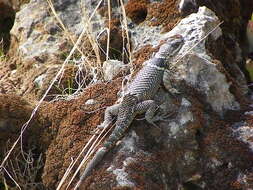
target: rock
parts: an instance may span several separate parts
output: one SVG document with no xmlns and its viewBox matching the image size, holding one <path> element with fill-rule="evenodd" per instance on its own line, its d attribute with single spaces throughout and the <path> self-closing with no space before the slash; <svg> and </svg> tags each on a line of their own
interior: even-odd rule
<svg viewBox="0 0 253 190">
<path fill-rule="evenodd" d="M 166 34 L 165 37 L 170 36 L 177 34 L 181 34 L 185 39 L 185 43 L 179 53 L 180 58 L 180 54 L 185 56 L 182 61 L 177 61 L 176 63 L 172 63 L 176 68 L 176 72 L 174 72 L 168 77 L 174 80 L 174 86 L 177 86 L 176 89 L 184 89 L 183 84 L 191 87 L 197 90 L 201 94 L 205 97 L 205 101 L 210 104 L 214 111 L 218 112 L 222 114 L 229 109 L 239 109 L 239 104 L 236 102 L 234 97 L 229 90 L 230 85 L 225 76 L 219 69 L 220 65 L 217 64 L 217 60 L 212 59 L 207 53 L 206 44 L 207 39 L 214 41 L 214 43 L 221 37 L 222 33 L 219 27 L 208 36 L 208 38 L 203 38 L 218 25 L 219 21 L 213 12 L 209 9 L 205 7 L 200 7 L 198 13 L 189 15 L 187 18 L 181 20 L 179 24 L 171 31 Z M 198 45 L 190 51 L 188 50 L 192 47 L 198 43 Z M 221 93 L 224 96 L 220 96 Z"/>
<path fill-rule="evenodd" d="M 42 74 L 43 74 L 49 70 L 54 70 L 53 75 L 55 75 L 58 69 L 50 69 L 53 68 L 58 68 L 60 63 L 62 63 L 71 46 L 69 45 L 71 41 L 60 27 L 58 22 L 52 13 L 50 14 L 51 11 L 47 2 L 43 0 L 31 0 L 28 4 L 24 4 L 21 10 L 17 12 L 14 24 L 10 32 L 11 36 L 11 40 L 10 49 L 7 55 L 12 58 L 12 65 L 11 70 L 15 70 L 15 74 L 11 75 L 7 73 L 0 79 L 1 86 L 4 86 L 9 81 L 15 85 L 11 90 L 6 89 L 5 93 L 13 92 L 13 88 L 16 93 L 37 100 L 41 97 L 41 92 L 47 89 L 53 77 L 44 78 L 47 82 L 42 83 L 42 78 L 37 78 Z M 81 24 L 82 16 L 79 0 L 73 0 L 71 1 L 53 1 L 53 5 L 59 17 L 71 35 L 72 39 L 81 32 L 82 28 Z M 1 66 L 1 70 L 6 69 L 10 64 L 6 63 Z M 39 93 L 37 87 L 44 88 Z"/>
<path fill-rule="evenodd" d="M 35 86 L 37 86 L 37 88 L 42 88 L 43 82 L 44 78 L 45 80 L 46 74 L 43 74 L 41 75 L 34 79 L 36 80 L 34 80 Z"/>
<path fill-rule="evenodd" d="M 247 30 L 247 37 L 249 48 L 249 53 L 253 53 L 253 17 L 252 15 L 252 20 L 250 20 L 248 21 Z"/>
<path fill-rule="evenodd" d="M 220 27 L 200 43 L 180 61 L 172 63 L 173 70 L 168 80 L 179 93 L 175 94 L 170 94 L 162 88 L 154 98 L 160 100 L 162 111 L 166 115 L 170 114 L 168 120 L 158 122 L 161 132 L 142 121 L 134 121 L 129 131 L 121 141 L 103 160 L 92 175 L 83 182 L 81 189 L 88 189 L 125 188 L 154 189 L 164 189 L 169 188 L 174 189 L 192 187 L 196 189 L 233 189 L 232 185 L 242 169 L 250 166 L 250 155 L 245 147 L 233 137 L 232 131 L 227 128 L 222 119 L 215 112 L 219 113 L 224 116 L 228 110 L 238 109 L 239 105 L 230 89 L 231 85 L 222 71 L 224 69 L 222 60 L 215 59 L 207 47 L 211 41 L 215 48 L 222 36 Z M 76 100 L 72 102 L 66 102 L 67 106 L 74 104 L 73 108 L 74 112 L 68 111 L 66 116 L 62 119 L 57 137 L 62 142 L 54 141 L 48 151 L 43 177 L 43 180 L 47 187 L 56 188 L 57 180 L 64 173 L 61 169 L 61 174 L 57 173 L 52 165 L 57 161 L 57 168 L 67 168 L 67 158 L 63 160 L 56 159 L 57 155 L 71 155 L 71 147 L 79 148 L 72 145 L 73 139 L 67 139 L 68 144 L 64 138 L 70 133 L 77 141 L 81 132 L 86 133 L 88 129 L 78 128 L 77 124 L 85 125 L 90 127 L 96 115 L 88 115 L 79 110 L 78 101 L 83 102 L 99 97 L 107 96 L 107 94 L 115 83 L 113 79 L 112 84 L 108 83 L 104 86 L 94 85 L 93 95 L 90 90 L 85 91 L 86 101 Z M 184 19 L 169 33 L 153 35 L 156 44 L 170 36 L 179 33 L 185 37 L 185 44 L 180 54 L 184 53 L 195 44 L 220 22 L 212 11 L 202 6 L 197 13 L 191 15 Z M 60 150 L 57 146 L 65 148 L 66 152 Z M 121 88 L 121 82 L 116 84 Z M 97 119 L 94 127 L 98 124 Z"/>
<path fill-rule="evenodd" d="M 109 172 L 115 173 L 115 186 L 123 187 L 129 186 L 133 189 L 132 184 L 136 184 L 135 188 L 148 189 L 166 189 L 168 186 L 173 189 L 184 188 L 192 186 L 196 189 L 204 189 L 208 187 L 215 188 L 228 188 L 232 186 L 229 181 L 229 177 L 237 175 L 236 171 L 240 168 L 239 160 L 236 161 L 224 155 L 224 149 L 231 153 L 240 155 L 240 150 L 243 150 L 243 146 L 231 137 L 231 131 L 227 131 L 223 128 L 216 129 L 211 116 L 206 116 L 204 107 L 210 104 L 212 110 L 222 115 L 229 110 L 239 109 L 239 104 L 235 99 L 234 95 L 230 92 L 230 84 L 221 70 L 222 64 L 220 60 L 219 66 L 216 61 L 210 54 L 207 49 L 207 40 L 216 43 L 222 37 L 222 32 L 220 28 L 215 31 L 206 39 L 201 42 L 199 40 L 203 37 L 219 23 L 218 19 L 212 11 L 202 6 L 198 12 L 184 19 L 170 32 L 160 36 L 159 39 L 165 39 L 169 36 L 179 33 L 184 36 L 186 42 L 181 51 L 181 55 L 198 42 L 199 44 L 181 60 L 172 64 L 174 71 L 170 76 L 172 86 L 182 93 L 176 95 L 174 99 L 181 99 L 180 104 L 175 105 L 175 101 L 169 101 L 169 96 L 167 92 L 159 92 L 156 99 L 165 99 L 170 102 L 170 106 L 174 108 L 175 114 L 168 120 L 158 124 L 162 128 L 162 132 L 158 137 L 140 121 L 132 123 L 137 128 L 130 130 L 130 132 L 115 149 L 117 152 L 109 161 L 111 164 Z M 83 183 L 82 188 L 98 189 L 100 187 L 106 187 L 106 182 L 102 182 L 97 185 L 91 178 Z M 231 176 L 223 178 L 226 182 L 219 184 L 217 176 L 207 174 L 210 170 L 212 174 L 220 170 L 219 176 L 227 172 L 227 170 L 231 172 Z M 156 143 L 164 148 L 152 151 Z M 227 148 L 230 146 L 228 142 L 233 142 L 234 146 L 236 150 Z M 245 153 L 242 159 L 246 160 L 250 158 L 249 154 Z M 140 139 L 144 139 L 147 147 L 143 148 L 140 144 L 144 142 Z M 98 179 L 106 179 L 106 173 L 98 174 L 103 177 Z M 98 172 L 103 172 L 103 168 L 108 168 L 105 163 Z M 130 143 L 131 151 L 125 149 L 126 145 Z M 163 111 L 167 111 L 168 106 L 164 106 Z M 225 163 L 229 163 L 227 167 L 223 170 Z M 201 108 L 196 106 L 202 102 Z M 179 175 L 179 179 L 175 179 L 175 175 Z M 160 180 L 156 183 L 151 183 L 155 180 Z M 122 167 L 122 163 L 129 163 Z M 133 135 L 135 130 L 137 136 Z M 196 97 L 201 100 L 196 101 Z M 203 156 L 201 151 L 205 151 Z M 147 185 L 142 185 L 144 181 Z M 111 186 L 114 183 L 110 181 Z M 127 162 L 130 158 L 131 162 Z M 156 172 L 159 170 L 163 172 Z"/>
<path fill-rule="evenodd" d="M 97 101 L 93 99 L 90 99 L 86 101 L 85 104 L 86 105 L 92 105 L 98 103 Z"/>
<path fill-rule="evenodd" d="M 238 139 L 248 145 L 252 152 L 253 150 L 253 140 L 252 142 L 253 136 L 253 129 L 250 124 L 249 124 L 246 122 L 239 122 L 235 123 L 231 126 L 233 131 L 233 133 L 237 139 Z M 252 117 L 252 112 L 248 117 L 251 119 Z"/>
<path fill-rule="evenodd" d="M 120 61 L 116 60 L 108 60 L 103 63 L 103 69 L 104 79 L 107 80 L 111 80 L 115 77 L 121 72 L 128 72 L 126 71 L 130 68 L 128 67 L 130 66 L 126 65 Z"/>
<path fill-rule="evenodd" d="M 30 3 L 24 5 L 20 11 L 16 13 L 16 19 L 13 27 L 10 33 L 12 37 L 12 42 L 11 46 L 17 46 L 17 51 L 12 53 L 16 55 L 18 54 L 21 55 L 21 61 L 23 62 L 32 61 L 36 62 L 33 64 L 41 64 L 47 62 L 58 60 L 62 56 L 64 49 L 64 45 L 66 48 L 67 41 L 66 37 L 59 28 L 56 18 L 54 16 L 50 16 L 48 9 L 48 2 L 41 0 L 31 0 Z M 80 34 L 80 28 L 77 24 L 81 22 L 81 15 L 79 7 L 79 1 L 73 0 L 70 4 L 63 1 L 54 1 L 53 4 L 56 10 L 58 15 L 62 20 L 65 26 L 72 32 L 76 34 Z"/>
<path fill-rule="evenodd" d="M 197 12 L 198 8 L 198 7 L 195 0 L 180 0 L 178 7 L 179 11 L 182 16 L 186 16 L 192 13 Z"/>
</svg>

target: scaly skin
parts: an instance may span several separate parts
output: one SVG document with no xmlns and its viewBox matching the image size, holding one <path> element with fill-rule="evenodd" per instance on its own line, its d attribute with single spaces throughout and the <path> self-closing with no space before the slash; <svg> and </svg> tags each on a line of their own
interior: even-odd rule
<svg viewBox="0 0 253 190">
<path fill-rule="evenodd" d="M 171 62 L 173 57 L 178 53 L 184 43 L 183 39 L 181 35 L 176 35 L 169 38 L 166 43 L 161 46 L 159 50 L 155 55 L 155 57 L 146 62 L 144 66 L 137 74 L 133 81 L 128 85 L 124 95 L 121 103 L 112 106 L 106 109 L 105 114 L 105 119 L 102 125 L 107 126 L 112 120 L 112 116 L 117 116 L 116 126 L 112 133 L 102 146 L 97 152 L 87 166 L 78 183 L 75 188 L 76 189 L 80 186 L 81 182 L 85 179 L 102 159 L 107 152 L 112 149 L 119 139 L 122 138 L 125 132 L 137 114 L 145 113 L 145 118 L 149 123 L 154 124 L 152 119 L 158 106 L 153 99 L 159 88 L 162 83 L 164 71 L 167 67 L 167 64 Z"/>
<path fill-rule="evenodd" d="M 130 125 L 135 116 L 136 108 L 138 99 L 133 95 L 128 94 L 123 97 L 123 100 L 118 109 L 118 117 L 123 118 L 128 118 L 124 120 L 117 120 L 116 122 L 116 126 L 113 132 L 105 142 L 101 148 L 96 153 L 93 158 L 88 164 L 77 185 L 75 189 L 79 186 L 82 181 L 89 175 L 92 170 L 102 159 L 105 154 L 115 145 L 118 140 L 118 139 L 122 137 L 124 133 Z"/>
</svg>

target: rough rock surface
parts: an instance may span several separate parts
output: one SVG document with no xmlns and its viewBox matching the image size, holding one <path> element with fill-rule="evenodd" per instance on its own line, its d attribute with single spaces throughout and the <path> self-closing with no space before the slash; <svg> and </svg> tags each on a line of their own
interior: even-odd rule
<svg viewBox="0 0 253 190">
<path fill-rule="evenodd" d="M 198 6 L 208 6 L 199 8 L 197 12 L 182 19 L 177 9 L 177 0 L 150 1 L 146 0 L 130 0 L 125 2 L 132 52 L 132 62 L 136 73 L 145 60 L 149 59 L 168 36 L 178 33 L 184 36 L 186 42 L 180 53 L 181 56 L 220 22 L 225 21 L 218 29 L 202 41 L 179 61 L 172 64 L 166 79 L 166 86 L 171 86 L 169 92 L 162 86 L 154 99 L 160 103 L 162 113 L 170 116 L 166 120 L 157 122 L 159 129 L 151 126 L 139 116 L 133 123 L 120 143 L 108 153 L 92 174 L 82 184 L 81 189 L 97 190 L 158 189 L 211 189 L 232 190 L 253 188 L 252 180 L 253 172 L 252 135 L 253 123 L 252 111 L 247 94 L 251 93 L 242 69 L 245 62 L 244 37 L 247 21 L 253 11 L 252 1 L 240 0 L 205 1 L 195 0 Z M 83 89 L 82 93 L 69 99 L 44 102 L 34 117 L 23 137 L 23 149 L 26 157 L 35 161 L 30 167 L 33 172 L 28 175 L 14 175 L 25 172 L 22 167 L 27 164 L 17 146 L 5 166 L 23 189 L 56 189 L 66 170 L 92 136 L 97 125 L 103 121 L 104 109 L 115 102 L 125 74 L 113 75 L 113 80 L 105 82 L 100 81 Z M 50 14 L 46 1 L 32 0 L 29 4 L 25 5 L 17 15 L 15 23 L 11 32 L 19 41 L 12 41 L 9 55 L 17 56 L 0 64 L 0 162 L 4 157 L 6 151 L 18 136 L 22 125 L 28 120 L 38 98 L 42 96 L 59 68 L 61 61 L 59 57 L 65 47 L 65 36 L 58 28 L 55 20 Z M 107 19 L 108 14 L 106 1 L 102 2 L 96 15 L 91 24 L 98 34 L 106 26 L 111 25 L 111 48 L 117 51 L 109 54 L 120 60 L 127 55 L 125 40 L 121 35 L 126 33 L 120 22 L 121 10 L 117 0 L 111 0 L 113 20 L 109 23 Z M 95 71 L 82 68 L 80 73 L 80 65 L 71 64 L 66 67 L 60 84 L 52 88 L 50 94 L 71 94 L 80 84 L 76 79 L 91 81 Z M 70 2 L 55 0 L 54 6 L 70 31 L 80 33 L 81 25 L 78 16 L 81 12 L 77 5 L 82 1 L 74 0 Z M 8 177 L 6 173 L 0 172 L 0 189 L 5 189 L 5 179 L 9 189 L 16 189 L 15 185 Z M 90 15 L 99 1 L 84 1 L 91 9 L 87 10 Z M 98 40 L 102 48 L 107 41 L 103 33 Z M 65 188 L 71 177 L 69 176 L 61 189 Z M 71 176 L 78 167 L 76 163 L 71 171 Z M 11 93 L 10 92 L 23 95 L 27 100 Z M 78 179 L 78 175 L 71 185 L 72 188 Z M 11 165 L 10 160 L 14 161 L 14 169 Z M 45 100 L 53 100 L 50 95 Z M 37 187 L 30 187 L 33 183 Z M 13 170 L 18 167 L 22 170 Z"/>
<path fill-rule="evenodd" d="M 52 79 L 56 74 L 60 68 L 59 65 L 65 58 L 70 49 L 71 40 L 68 38 L 75 39 L 75 35 L 79 35 L 82 29 L 82 12 L 80 8 L 80 0 L 66 1 L 53 1 L 53 5 L 60 19 L 68 30 L 69 34 L 67 35 L 63 30 L 51 11 L 47 2 L 43 0 L 33 0 L 29 3 L 23 5 L 21 10 L 16 13 L 15 22 L 10 32 L 11 36 L 11 42 L 8 54 L 12 61 L 1 66 L 1 70 L 10 70 L 10 73 L 3 72 L 4 77 L 1 77 L 0 82 L 1 86 L 8 84 L 11 84 L 1 92 L 7 93 L 14 92 L 20 95 L 24 95 L 38 100 L 48 87 Z M 66 85 L 63 82 L 61 89 L 62 90 L 66 89 Z M 36 85 L 39 77 L 42 85 Z M 72 70 L 76 70 L 74 66 Z M 52 90 L 49 94 L 53 94 Z M 69 67 L 72 67 L 72 62 Z M 64 80 L 69 80 L 68 77 Z"/>
<path fill-rule="evenodd" d="M 57 22 L 55 18 L 49 14 L 48 3 L 45 1 L 32 0 L 30 3 L 23 6 L 21 11 L 16 14 L 16 20 L 11 32 L 13 40 L 16 39 L 17 45 L 12 42 L 12 46 L 17 46 L 18 48 L 16 53 L 21 54 L 21 62 L 32 61 L 36 64 L 41 64 L 51 61 L 55 61 L 60 54 L 65 52 L 63 47 L 67 45 L 67 40 L 66 38 L 59 27 Z M 70 2 L 62 1 L 57 1 L 53 4 L 58 15 L 63 21 L 64 25 L 72 31 L 70 32 L 80 33 L 81 29 L 79 25 L 81 21 L 80 11 L 79 7 L 80 1 L 74 0 Z M 64 13 L 61 11 L 64 10 Z"/>
<path fill-rule="evenodd" d="M 183 89 L 188 86 L 197 90 L 201 94 L 203 95 L 206 102 L 211 105 L 212 109 L 215 111 L 221 112 L 228 109 L 239 109 L 239 104 L 235 100 L 233 95 L 229 92 L 229 83 L 227 83 L 225 75 L 220 71 L 224 70 L 223 66 L 219 64 L 219 60 L 214 60 L 208 55 L 207 50 L 205 45 L 207 40 L 215 42 L 221 38 L 222 33 L 219 27 L 214 31 L 206 39 L 200 40 L 207 35 L 207 33 L 214 29 L 220 22 L 213 12 L 208 9 L 201 7 L 197 14 L 192 14 L 188 17 L 180 22 L 172 31 L 165 35 L 165 36 L 179 33 L 184 36 L 186 42 L 184 46 L 179 53 L 184 54 L 192 47 L 197 43 L 201 42 L 187 54 L 185 56 L 183 62 L 175 63 L 174 67 L 177 67 L 175 72 L 167 76 L 174 81 L 173 86 L 180 91 L 180 89 Z M 184 83 L 186 86 L 180 84 Z"/>
<path fill-rule="evenodd" d="M 103 63 L 103 69 L 104 79 L 107 80 L 111 80 L 115 77 L 121 72 L 124 72 L 124 70 L 126 74 L 127 70 L 129 70 L 129 66 L 128 65 L 124 65 L 121 61 L 115 60 L 108 60 Z"/>
</svg>

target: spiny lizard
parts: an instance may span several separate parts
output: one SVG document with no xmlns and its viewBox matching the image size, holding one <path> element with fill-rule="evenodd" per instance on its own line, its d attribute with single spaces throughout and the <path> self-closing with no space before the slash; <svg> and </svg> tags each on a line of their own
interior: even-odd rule
<svg viewBox="0 0 253 190">
<path fill-rule="evenodd" d="M 117 142 L 124 134 L 124 133 L 131 123 L 137 114 L 145 113 L 145 118 L 149 123 L 154 124 L 153 118 L 158 107 L 156 103 L 153 99 L 163 81 L 164 70 L 168 67 L 168 65 L 178 53 L 184 43 L 183 37 L 180 35 L 176 35 L 169 38 L 159 49 L 155 56 L 146 62 L 141 70 L 139 71 L 134 79 L 127 87 L 123 97 L 121 103 L 108 107 L 105 112 L 105 118 L 102 126 L 108 126 L 114 116 L 117 116 L 116 126 L 112 133 L 102 146 L 96 153 L 93 158 L 88 164 L 80 179 L 75 188 L 76 189 L 80 186 L 81 182 L 87 177 L 103 157 Z"/>
</svg>

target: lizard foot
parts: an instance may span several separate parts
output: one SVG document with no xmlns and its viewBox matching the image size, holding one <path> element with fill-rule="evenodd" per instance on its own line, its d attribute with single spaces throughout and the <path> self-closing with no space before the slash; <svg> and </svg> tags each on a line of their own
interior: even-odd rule
<svg viewBox="0 0 253 190">
<path fill-rule="evenodd" d="M 161 129 L 156 123 L 155 125 L 155 121 L 158 121 L 156 117 L 151 118 L 153 119 L 147 118 L 146 117 L 147 122 L 158 129 L 160 132 L 161 130 Z"/>
<path fill-rule="evenodd" d="M 105 121 L 96 127 L 101 130 L 103 129 L 106 129 L 110 124 L 112 122 L 105 122 Z"/>
<path fill-rule="evenodd" d="M 156 116 L 155 119 L 157 121 L 167 121 L 171 119 L 168 119 L 176 113 L 177 112 L 173 112 L 169 113 L 164 113 Z"/>
</svg>

